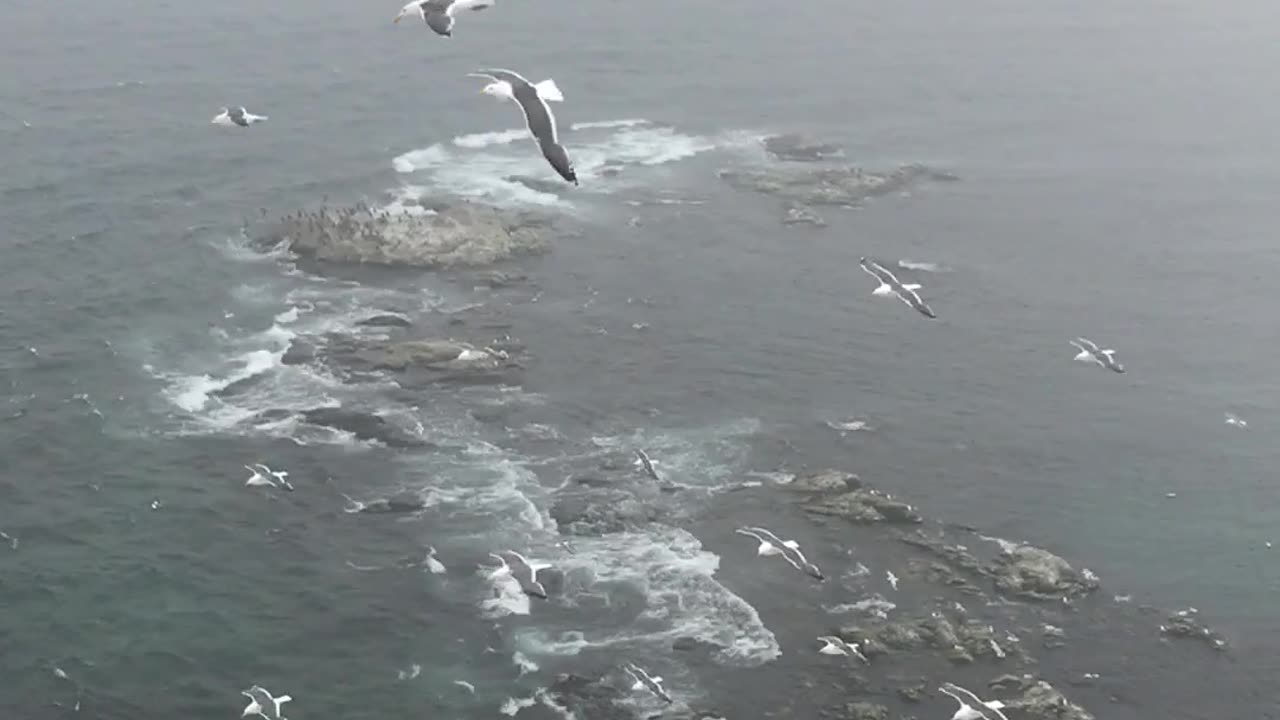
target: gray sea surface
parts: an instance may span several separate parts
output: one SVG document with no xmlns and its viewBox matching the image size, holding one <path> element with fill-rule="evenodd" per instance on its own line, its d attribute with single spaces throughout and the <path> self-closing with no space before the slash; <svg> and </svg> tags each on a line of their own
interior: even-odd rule
<svg viewBox="0 0 1280 720">
<path fill-rule="evenodd" d="M 0 383 L 0 529 L 18 542 L 0 549 L 0 716 L 16 718 L 91 718 L 234 717 L 250 684 L 293 695 L 289 718 L 491 717 L 504 700 L 528 696 L 555 674 L 629 660 L 666 667 L 668 686 L 739 719 L 791 685 L 766 683 L 820 626 L 786 583 L 745 572 L 753 558 L 729 531 L 737 523 L 775 521 L 802 535 L 806 524 L 760 488 L 728 493 L 752 472 L 839 466 L 917 504 L 925 515 L 1046 547 L 1101 576 L 1104 592 L 1165 608 L 1195 606 L 1232 644 L 1231 658 L 1186 659 L 1185 673 L 1225 693 L 1196 699 L 1172 691 L 1170 656 L 1105 647 L 1107 668 L 1158 667 L 1097 717 L 1276 717 L 1280 657 L 1278 492 L 1280 247 L 1273 232 L 1280 177 L 1280 102 L 1274 89 L 1280 7 L 1271 2 L 942 0 L 769 2 L 507 0 L 460 18 L 452 39 L 392 19 L 399 5 L 323 0 L 45 4 L 10 1 L 0 6 Z M 395 208 L 445 194 L 561 216 L 572 225 L 547 255 L 506 265 L 530 277 L 512 288 L 481 289 L 467 273 L 315 267 L 248 241 L 245 220 L 358 201 Z M 280 360 L 294 338 L 352 329 L 365 316 L 395 310 L 442 335 L 477 302 L 485 307 L 467 332 L 517 336 L 528 348 L 520 385 L 400 388 L 387 376 L 343 378 Z M 826 228 L 783 225 L 782 199 L 729 186 L 720 170 L 779 166 L 759 141 L 795 132 L 843 147 L 844 161 L 880 173 L 911 162 L 956 175 L 848 208 L 818 207 Z M 553 512 L 566 479 L 596 471 L 641 446 L 689 488 L 681 495 L 638 490 L 627 500 L 663 517 L 653 528 L 559 542 Z M 582 188 L 522 183 L 510 175 L 553 180 L 514 108 L 482 95 L 469 70 L 496 65 L 559 84 L 561 138 L 580 166 Z M 494 598 L 481 566 L 503 546 L 558 564 L 567 592 L 522 616 L 520 598 Z M 435 448 L 390 448 L 310 425 L 256 422 L 258 412 L 335 406 L 384 416 Z M 859 257 L 937 266 L 910 273 L 940 317 L 929 322 L 898 302 L 873 297 Z M 428 498 L 424 512 L 399 517 L 342 512 L 349 503 L 408 490 Z M 680 636 L 720 642 L 727 650 L 701 670 L 685 666 L 667 650 Z M 1080 334 L 1118 351 L 1125 375 L 1071 361 Z M 253 462 L 290 471 L 294 494 L 243 487 Z M 271 116 L 248 130 L 209 125 L 224 104 Z M 823 563 L 840 562 L 842 537 L 829 527 L 813 536 Z M 440 577 L 413 564 L 430 545 L 450 569 Z M 876 427 L 842 436 L 824 424 L 852 416 Z M 934 701 L 918 717 L 954 711 Z"/>
</svg>

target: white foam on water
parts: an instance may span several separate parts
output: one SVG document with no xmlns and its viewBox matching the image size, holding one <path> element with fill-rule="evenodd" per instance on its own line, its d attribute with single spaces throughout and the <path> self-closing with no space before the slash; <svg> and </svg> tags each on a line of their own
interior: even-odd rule
<svg viewBox="0 0 1280 720">
<path fill-rule="evenodd" d="M 521 140 L 533 141 L 528 128 L 514 128 L 506 130 L 478 133 L 463 135 L 453 138 L 452 142 L 456 146 L 466 148 L 481 148 L 496 145 L 506 145 Z"/>
<path fill-rule="evenodd" d="M 248 351 L 234 361 L 235 368 L 218 378 L 208 374 L 174 377 L 164 394 L 179 408 L 191 414 L 202 410 L 209 404 L 212 394 L 224 389 L 234 383 L 260 375 L 278 366 L 283 355 L 283 350 L 275 352 L 265 349 Z"/>
<path fill-rule="evenodd" d="M 885 599 L 881 595 L 851 603 L 844 603 L 831 606 L 822 606 L 825 612 L 836 615 L 855 614 L 883 618 L 887 617 L 888 613 L 896 608 L 896 604 Z"/>
<path fill-rule="evenodd" d="M 720 646 L 719 659 L 729 664 L 758 665 L 778 657 L 781 651 L 775 636 L 764 625 L 754 607 L 715 580 L 720 557 L 704 549 L 697 538 L 683 529 L 655 525 L 650 532 L 615 533 L 596 538 L 576 538 L 573 552 L 554 561 L 555 567 L 565 573 L 565 595 L 607 593 L 609 584 L 629 585 L 645 595 L 646 608 L 628 627 L 590 632 L 579 636 L 563 633 L 554 636 L 547 629 L 527 628 L 520 639 L 525 650 L 561 654 L 576 654 L 586 648 L 620 644 L 650 644 L 665 650 L 675 638 L 691 637 Z"/>
<path fill-rule="evenodd" d="M 489 578 L 492 584 L 493 592 L 491 597 L 486 598 L 481 602 L 482 616 L 488 618 L 493 619 L 510 615 L 519 615 L 526 616 L 531 613 L 531 597 L 524 593 L 518 581 L 513 578 L 509 573 L 492 574 L 492 570 L 482 570 Z"/>
<path fill-rule="evenodd" d="M 504 715 L 513 717 L 519 713 L 522 709 L 530 707 L 538 703 L 538 694 L 524 698 L 519 698 L 509 697 L 500 707 L 499 711 Z"/>
<path fill-rule="evenodd" d="M 520 651 L 515 651 L 512 655 L 512 662 L 519 670 L 519 677 L 531 673 L 536 672 L 540 669 L 538 664 L 530 659 Z"/>
<path fill-rule="evenodd" d="M 570 130 L 575 131 L 594 129 L 606 129 L 625 128 L 643 125 L 650 124 L 650 121 L 642 118 L 632 118 L 630 119 L 623 119 L 581 122 L 570 124 Z"/>
</svg>

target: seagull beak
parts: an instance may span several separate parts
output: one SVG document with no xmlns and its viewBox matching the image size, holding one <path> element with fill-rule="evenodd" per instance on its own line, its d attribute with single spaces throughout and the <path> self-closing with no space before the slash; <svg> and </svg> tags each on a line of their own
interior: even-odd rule
<svg viewBox="0 0 1280 720">
<path fill-rule="evenodd" d="M 398 24 L 402 18 L 404 16 L 402 15 L 397 15 L 393 20 L 394 23 Z"/>
</svg>

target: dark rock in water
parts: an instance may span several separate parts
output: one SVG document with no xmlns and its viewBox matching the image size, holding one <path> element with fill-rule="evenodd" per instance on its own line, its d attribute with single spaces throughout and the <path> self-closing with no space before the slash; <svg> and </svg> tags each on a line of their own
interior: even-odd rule
<svg viewBox="0 0 1280 720">
<path fill-rule="evenodd" d="M 1042 626 L 1042 642 L 1044 646 L 1049 649 L 1058 649 L 1066 646 L 1065 637 L 1065 633 L 1061 628 L 1047 624 Z"/>
<path fill-rule="evenodd" d="M 841 714 L 841 717 L 846 720 L 888 720 L 889 716 L 889 711 L 887 707 L 878 704 L 867 702 L 853 702 L 845 705 Z"/>
<path fill-rule="evenodd" d="M 836 470 L 824 470 L 811 474 L 797 477 L 785 487 L 796 492 L 821 493 L 835 493 L 858 489 L 862 487 L 861 479 L 855 474 Z"/>
<path fill-rule="evenodd" d="M 407 382 L 417 379 L 427 382 L 499 382 L 505 379 L 511 370 L 520 367 L 505 350 L 490 347 L 482 348 L 460 341 L 437 339 L 399 340 L 333 335 L 320 353 L 328 361 L 351 371 L 367 371 L 390 370 L 404 375 Z"/>
<path fill-rule="evenodd" d="M 527 220 L 527 216 L 476 203 L 461 202 L 449 204 L 436 203 L 436 214 L 424 215 L 391 214 L 364 207 L 296 213 L 280 220 L 272 237 L 266 239 L 270 244 L 285 240 L 291 250 L 307 258 L 321 261 L 438 268 L 487 265 L 521 254 L 544 252 L 549 248 L 543 230 Z"/>
<path fill-rule="evenodd" d="M 790 133 L 766 137 L 763 142 L 766 151 L 777 159 L 787 161 L 812 162 L 844 157 L 844 150 L 839 146 L 832 143 L 824 143 L 800 134 Z"/>
<path fill-rule="evenodd" d="M 361 440 L 372 440 L 381 442 L 391 447 L 430 447 L 432 444 L 415 436 L 380 417 L 370 413 L 339 408 L 316 408 L 302 412 L 304 420 L 310 424 L 328 427 L 351 433 Z"/>
<path fill-rule="evenodd" d="M 624 492 L 598 492 L 583 494 L 562 492 L 557 495 L 549 514 L 557 523 L 560 533 L 568 535 L 595 536 L 632 530 L 654 521 L 660 517 L 658 509 L 647 506 Z"/>
<path fill-rule="evenodd" d="M 316 346 L 312 343 L 302 338 L 294 338 L 282 358 L 282 363 L 286 365 L 298 365 L 307 364 L 316 360 L 318 351 Z"/>
<path fill-rule="evenodd" d="M 1038 720 L 1094 720 L 1094 716 L 1083 708 L 1067 700 L 1064 695 L 1047 682 L 1040 680 L 1026 688 L 1020 698 L 1003 700 L 1007 709 L 1018 710 L 1017 717 L 1034 718 Z"/>
<path fill-rule="evenodd" d="M 1098 588 L 1099 583 L 1092 574 L 1078 572 L 1064 559 L 1048 551 L 1028 545 L 1005 547 L 989 569 L 999 591 L 1020 597 L 1046 600 L 1073 597 L 1090 593 Z"/>
<path fill-rule="evenodd" d="M 861 488 L 849 492 L 841 493 L 810 500 L 803 508 L 810 513 L 838 516 L 857 523 L 890 523 L 917 524 L 922 522 L 922 518 L 912 506 L 895 500 L 873 489 Z"/>
<path fill-rule="evenodd" d="M 214 397 L 223 398 L 233 397 L 247 391 L 262 383 L 267 377 L 267 373 L 259 373 L 233 382 L 213 393 Z"/>
<path fill-rule="evenodd" d="M 791 167 L 773 167 L 760 169 L 724 170 L 719 173 L 720 177 L 735 188 L 769 194 L 803 205 L 822 205 L 855 206 L 868 199 L 907 190 L 920 182 L 954 180 L 956 176 L 935 171 L 920 165 L 906 165 L 886 174 L 869 173 L 852 166 L 795 168 Z"/>
<path fill-rule="evenodd" d="M 510 175 L 503 178 L 509 182 L 516 182 L 537 192 L 559 196 L 566 188 L 566 184 L 561 181 L 555 181 L 543 178 L 520 175 Z"/>
<path fill-rule="evenodd" d="M 954 620 L 939 612 L 934 612 L 926 616 L 896 620 L 881 618 L 841 628 L 838 634 L 848 642 L 857 642 L 867 658 L 898 652 L 916 652 L 932 650 L 956 664 L 968 664 L 980 659 L 991 662 L 1000 662 L 1011 656 L 1018 660 L 1026 659 L 1024 652 L 1013 643 L 1007 649 L 1000 644 L 992 625 L 974 620 Z"/>
<path fill-rule="evenodd" d="M 1162 633 L 1170 637 L 1201 640 L 1217 651 L 1226 651 L 1229 643 L 1218 633 L 1199 622 L 1197 610 L 1189 608 L 1170 615 L 1160 629 Z"/>
<path fill-rule="evenodd" d="M 595 488 L 608 487 L 614 484 L 613 480 L 596 475 L 578 475 L 570 478 L 570 482 L 578 485 Z"/>
<path fill-rule="evenodd" d="M 909 684 L 900 685 L 897 689 L 897 695 L 906 702 L 913 703 L 919 703 L 927 694 L 927 686 L 925 680 L 917 680 Z"/>
<path fill-rule="evenodd" d="M 294 415 L 294 411 L 278 408 L 274 408 L 263 411 L 255 415 L 254 420 L 256 424 L 275 422 L 286 419 Z"/>
<path fill-rule="evenodd" d="M 702 651 L 709 654 L 720 651 L 724 649 L 721 645 L 690 636 L 683 636 L 676 639 L 672 644 L 672 650 L 682 652 L 689 652 Z"/>
<path fill-rule="evenodd" d="M 793 202 L 788 202 L 784 207 L 784 216 L 782 222 L 786 225 L 796 225 L 805 224 L 817 227 L 827 227 L 826 221 L 810 207 Z"/>
<path fill-rule="evenodd" d="M 563 708 L 568 716 L 598 720 L 634 720 L 634 715 L 617 701 L 624 699 L 624 692 L 603 682 L 601 677 L 594 679 L 574 674 L 560 674 L 546 691 L 550 700 Z"/>
<path fill-rule="evenodd" d="M 399 327 L 406 328 L 411 326 L 412 322 L 408 319 L 398 315 L 390 314 L 380 314 L 356 322 L 358 326 L 379 327 Z"/>
<path fill-rule="evenodd" d="M 380 498 L 362 503 L 358 512 L 362 513 L 379 514 L 408 513 L 417 512 L 428 507 L 424 498 L 412 493 L 402 493 L 388 498 Z"/>
</svg>

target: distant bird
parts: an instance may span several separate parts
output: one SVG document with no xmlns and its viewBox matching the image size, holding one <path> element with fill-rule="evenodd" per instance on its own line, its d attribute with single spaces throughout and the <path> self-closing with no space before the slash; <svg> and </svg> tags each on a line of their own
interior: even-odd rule
<svg viewBox="0 0 1280 720">
<path fill-rule="evenodd" d="M 886 576 L 887 582 L 891 585 L 892 589 L 896 591 L 898 588 L 899 579 L 896 575 L 892 570 L 886 570 Z"/>
<path fill-rule="evenodd" d="M 1224 420 L 1225 424 L 1244 429 L 1248 427 L 1248 422 L 1232 413 L 1226 412 Z"/>
<path fill-rule="evenodd" d="M 537 580 L 537 571 L 551 566 L 540 563 L 530 563 L 521 555 L 514 551 L 506 550 L 495 553 L 489 555 L 498 560 L 502 565 L 494 571 L 493 576 L 509 575 L 515 579 L 526 594 L 543 599 L 548 599 L 548 595 L 542 583 Z"/>
<path fill-rule="evenodd" d="M 635 449 L 635 453 L 637 461 L 643 469 L 646 475 L 658 482 L 662 482 L 661 478 L 658 474 L 651 460 L 645 451 L 641 449 Z"/>
<path fill-rule="evenodd" d="M 797 569 L 819 580 L 825 580 L 825 577 L 816 565 L 808 561 L 800 550 L 798 542 L 794 540 L 781 541 L 772 531 L 759 527 L 745 527 L 735 529 L 735 533 L 755 538 L 759 543 L 757 554 L 762 557 L 780 555 L 790 564 Z"/>
<path fill-rule="evenodd" d="M 958 702 L 960 706 L 953 716 L 951 720 L 1008 720 L 1001 711 L 1005 704 L 998 700 L 984 702 L 970 691 L 952 683 L 945 683 L 938 689 Z"/>
<path fill-rule="evenodd" d="M 646 689 L 670 705 L 674 702 L 663 686 L 663 678 L 659 676 L 650 676 L 647 671 L 632 663 L 624 664 L 624 669 L 633 679 L 634 683 L 631 689 L 635 691 Z"/>
<path fill-rule="evenodd" d="M 1114 356 L 1116 351 L 1112 349 L 1101 349 L 1093 342 L 1083 337 L 1079 337 L 1069 343 L 1081 351 L 1073 359 L 1083 362 L 1091 362 L 1117 373 L 1125 372 L 1123 365 L 1115 360 Z"/>
<path fill-rule="evenodd" d="M 545 159 L 563 179 L 578 185 L 577 175 L 564 147 L 559 144 L 555 117 L 548 103 L 565 101 L 563 95 L 554 81 L 549 79 L 534 84 L 515 72 L 502 69 L 486 69 L 467 74 L 468 76 L 487 78 L 493 81 L 482 88 L 481 93 L 516 101 L 523 111 L 528 129 L 538 144 Z"/>
<path fill-rule="evenodd" d="M 280 711 L 281 705 L 293 699 L 288 695 L 274 697 L 262 687 L 255 685 L 240 693 L 251 700 L 243 711 L 242 716 L 258 715 L 268 720 L 286 720 Z"/>
<path fill-rule="evenodd" d="M 424 561 L 429 571 L 433 574 L 443 574 L 447 571 L 445 567 L 436 557 L 436 549 L 432 546 L 428 548 L 427 556 Z"/>
<path fill-rule="evenodd" d="M 867 659 L 860 651 L 857 645 L 848 643 L 836 636 L 821 636 L 816 639 L 824 643 L 823 647 L 819 649 L 818 653 L 829 655 L 838 655 L 850 657 L 856 657 L 865 663 L 870 663 Z"/>
<path fill-rule="evenodd" d="M 933 310 L 921 299 L 917 291 L 922 287 L 916 283 L 904 284 L 899 281 L 894 274 L 878 262 L 862 257 L 859 262 L 863 270 L 878 280 L 880 284 L 873 291 L 873 295 L 882 296 L 896 295 L 903 302 L 928 318 L 933 319 L 937 317 Z"/>
<path fill-rule="evenodd" d="M 455 21 L 455 13 L 461 10 L 468 10 L 478 11 L 490 7 L 494 4 L 494 0 L 415 0 L 406 4 L 394 19 L 394 23 L 399 23 L 401 19 L 415 12 L 423 19 L 429 28 L 439 35 L 446 37 L 452 37 L 452 31 Z"/>
<path fill-rule="evenodd" d="M 248 127 L 249 125 L 268 120 L 268 116 L 261 116 L 253 114 L 247 112 L 244 107 L 233 107 L 231 108 L 223 107 L 218 115 L 212 119 L 211 124 L 227 126 L 233 126 Z"/>
<path fill-rule="evenodd" d="M 249 470 L 254 474 L 246 480 L 246 486 L 263 487 L 281 487 L 286 490 L 293 491 L 294 487 L 286 478 L 289 473 L 285 471 L 274 471 L 265 464 L 258 463 L 252 466 L 244 465 L 245 469 Z"/>
</svg>

